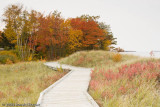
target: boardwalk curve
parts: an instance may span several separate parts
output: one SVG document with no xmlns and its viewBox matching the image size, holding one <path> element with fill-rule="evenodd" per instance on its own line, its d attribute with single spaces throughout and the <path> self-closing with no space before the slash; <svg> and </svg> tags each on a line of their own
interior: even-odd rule
<svg viewBox="0 0 160 107">
<path fill-rule="evenodd" d="M 63 64 L 61 65 L 57 62 L 49 62 L 45 63 L 45 65 L 53 69 L 58 69 L 56 68 L 62 67 L 62 69 L 70 69 L 71 71 L 59 80 L 46 89 L 42 92 L 40 94 L 37 104 L 41 104 L 40 105 L 39 107 L 99 107 L 98 105 L 93 99 L 87 92 L 90 79 L 91 79 L 90 77 L 91 69 L 89 68 L 76 67 L 68 65 Z"/>
</svg>

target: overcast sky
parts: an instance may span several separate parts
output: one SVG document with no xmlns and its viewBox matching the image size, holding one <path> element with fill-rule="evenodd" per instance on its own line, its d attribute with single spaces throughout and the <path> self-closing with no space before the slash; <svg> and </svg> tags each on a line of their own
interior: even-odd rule
<svg viewBox="0 0 160 107">
<path fill-rule="evenodd" d="M 98 15 L 102 18 L 99 20 L 105 22 L 111 26 L 111 29 L 118 42 L 117 47 L 120 47 L 126 50 L 147 51 L 155 50 L 159 50 L 160 52 L 160 0 L 0 0 L 0 19 L 1 21 L 3 19 L 2 15 L 6 6 L 10 4 L 16 4 L 18 3 L 23 4 L 26 9 L 29 10 L 33 9 L 38 11 L 43 12 L 46 14 L 50 13 L 52 11 L 57 10 L 62 13 L 63 18 L 74 17 L 79 16 L 83 14 L 96 15 L 94 16 Z M 3 29 L 4 25 L 5 24 L 0 21 L 0 25 L 0 29 Z"/>
</svg>

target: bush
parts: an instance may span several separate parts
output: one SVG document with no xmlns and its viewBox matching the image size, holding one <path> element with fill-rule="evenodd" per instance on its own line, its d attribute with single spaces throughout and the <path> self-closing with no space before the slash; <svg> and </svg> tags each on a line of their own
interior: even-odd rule
<svg viewBox="0 0 160 107">
<path fill-rule="evenodd" d="M 3 64 L 10 64 L 14 63 L 18 61 L 18 59 L 16 55 L 17 54 L 15 54 L 11 51 L 1 51 L 0 54 L 0 63 Z"/>
<path fill-rule="evenodd" d="M 122 60 L 122 55 L 118 53 L 114 54 L 113 53 L 112 59 L 114 62 L 118 62 Z"/>
<path fill-rule="evenodd" d="M 5 64 L 9 62 L 10 61 L 11 63 L 11 60 L 14 64 L 16 62 L 16 58 L 10 55 L 0 55 L 0 63 Z"/>
<path fill-rule="evenodd" d="M 13 62 L 9 59 L 7 59 L 6 62 L 6 64 L 13 64 Z"/>
<path fill-rule="evenodd" d="M 10 55 L 16 57 L 18 56 L 13 52 L 15 51 L 0 51 L 0 55 Z"/>
</svg>

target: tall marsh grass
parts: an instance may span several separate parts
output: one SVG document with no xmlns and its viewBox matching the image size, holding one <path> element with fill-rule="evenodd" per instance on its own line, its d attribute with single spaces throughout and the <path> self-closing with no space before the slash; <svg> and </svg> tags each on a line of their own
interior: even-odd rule
<svg viewBox="0 0 160 107">
<path fill-rule="evenodd" d="M 0 107 L 3 105 L 1 104 L 11 103 L 22 104 L 27 103 L 36 104 L 40 93 L 42 91 L 49 86 L 66 74 L 65 72 L 57 72 L 47 67 L 42 63 L 44 62 L 21 62 L 23 63 L 19 63 L 10 65 L 0 65 Z"/>
</svg>

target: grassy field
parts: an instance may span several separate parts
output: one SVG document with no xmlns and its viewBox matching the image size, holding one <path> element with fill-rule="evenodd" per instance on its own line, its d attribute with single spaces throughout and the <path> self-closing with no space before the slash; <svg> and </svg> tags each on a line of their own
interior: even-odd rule
<svg viewBox="0 0 160 107">
<path fill-rule="evenodd" d="M 78 52 L 66 58 L 61 59 L 59 62 L 76 66 L 87 67 L 91 67 L 93 68 L 91 76 L 91 79 L 89 87 L 89 92 L 90 94 L 101 107 L 160 107 L 160 83 L 157 81 L 160 80 L 160 60 L 149 58 L 145 58 L 129 55 L 121 55 L 109 52 L 103 51 L 81 51 L 83 52 Z"/>
<path fill-rule="evenodd" d="M 49 86 L 66 74 L 66 72 L 62 72 L 54 71 L 44 65 L 43 66 L 43 62 L 23 62 L 21 63 L 14 64 L 8 65 L 0 65 L 0 107 L 2 106 L 2 104 L 12 103 L 19 104 L 28 104 L 26 103 L 36 104 L 39 97 L 40 92 L 42 91 Z"/>
</svg>

